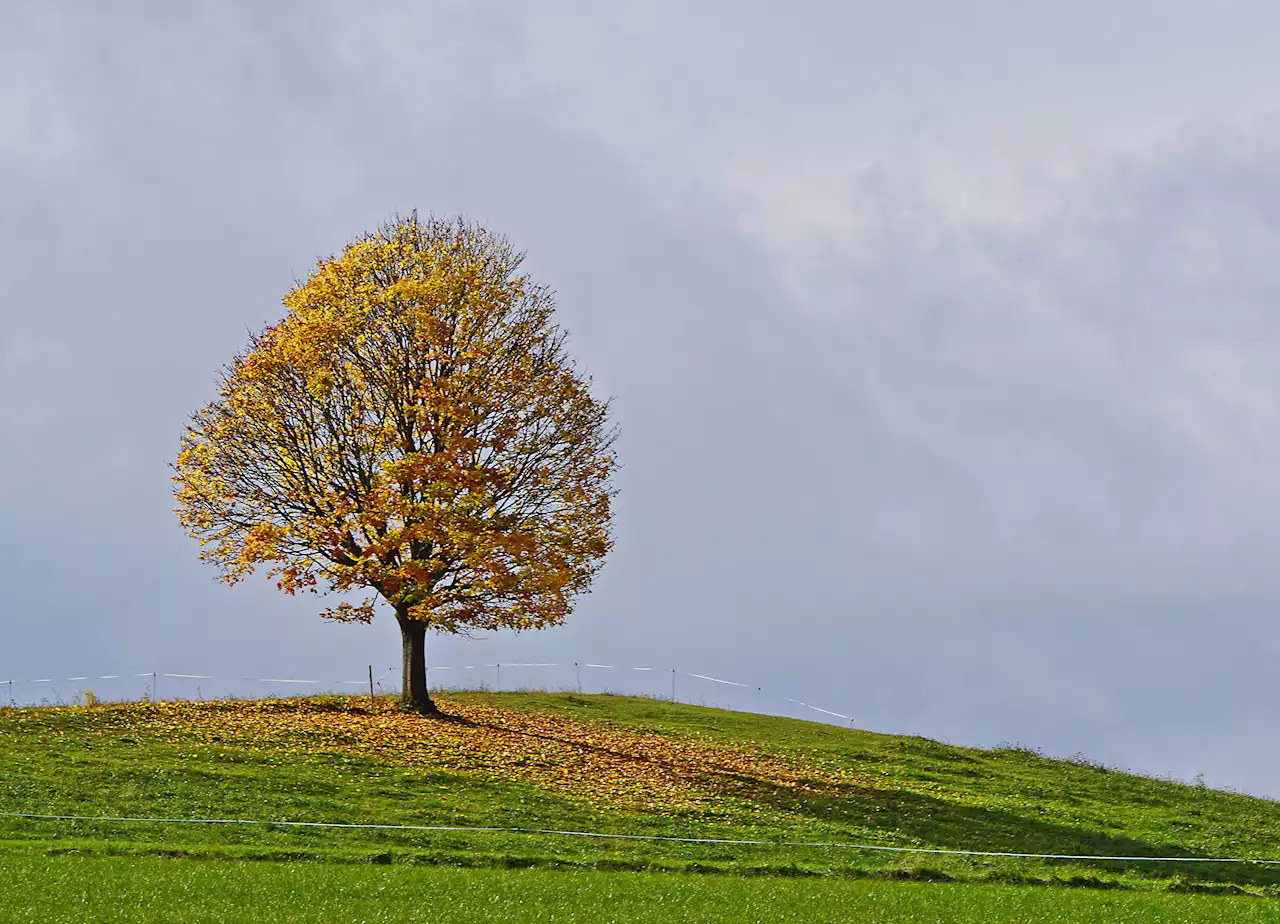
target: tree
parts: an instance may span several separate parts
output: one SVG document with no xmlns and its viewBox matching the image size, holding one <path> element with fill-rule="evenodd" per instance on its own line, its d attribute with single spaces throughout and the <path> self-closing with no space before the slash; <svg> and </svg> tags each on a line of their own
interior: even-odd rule
<svg viewBox="0 0 1280 924">
<path fill-rule="evenodd" d="M 339 256 L 321 260 L 310 276 L 285 296 L 286 317 L 250 337 L 248 348 L 223 369 L 217 399 L 190 418 L 173 469 L 178 518 L 231 585 L 262 565 L 285 593 L 373 591 L 359 604 L 344 600 L 320 615 L 339 622 L 369 623 L 379 596 L 393 609 L 402 635 L 403 702 L 419 710 L 434 711 L 425 674 L 425 633 L 540 628 L 561 623 L 596 575 L 610 547 L 611 475 L 617 466 L 608 402 L 596 399 L 565 350 L 566 333 L 553 322 L 553 294 L 519 271 L 523 258 L 507 241 L 463 220 L 419 219 L 415 211 L 349 243 Z"/>
</svg>

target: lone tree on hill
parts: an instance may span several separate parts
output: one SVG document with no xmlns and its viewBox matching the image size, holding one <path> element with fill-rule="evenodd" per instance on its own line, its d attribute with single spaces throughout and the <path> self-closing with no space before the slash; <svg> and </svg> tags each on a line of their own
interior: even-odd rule
<svg viewBox="0 0 1280 924">
<path fill-rule="evenodd" d="M 320 614 L 338 622 L 370 622 L 378 594 L 393 608 L 402 635 L 403 703 L 425 712 L 435 711 L 426 683 L 425 636 L 428 629 L 451 634 L 476 629 L 531 629 L 560 624 L 592 581 L 610 547 L 610 475 L 616 468 L 608 402 L 597 400 L 565 351 L 566 333 L 553 323 L 553 293 L 518 271 L 523 258 L 507 241 L 463 220 L 418 219 L 416 211 L 348 244 L 340 256 L 321 260 L 309 278 L 284 296 L 287 317 L 250 338 L 248 349 L 223 370 L 218 399 L 191 417 L 173 468 L 178 518 L 232 585 L 263 563 L 285 593 L 375 591 L 359 605 L 344 601 Z"/>
</svg>

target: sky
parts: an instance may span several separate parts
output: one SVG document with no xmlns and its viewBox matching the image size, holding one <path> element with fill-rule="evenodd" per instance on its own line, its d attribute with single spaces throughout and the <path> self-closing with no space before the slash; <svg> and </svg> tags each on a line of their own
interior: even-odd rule
<svg viewBox="0 0 1280 924">
<path fill-rule="evenodd" d="M 298 691 L 238 678 L 377 678 L 393 685 L 399 640 L 388 613 L 366 628 L 321 622 L 316 598 L 284 598 L 265 579 L 224 587 L 173 517 L 169 467 L 188 416 L 215 395 L 218 372 L 256 330 L 282 316 L 281 296 L 317 262 L 396 213 L 462 214 L 511 239 L 537 279 L 553 288 L 571 352 L 613 402 L 621 434 L 614 552 L 566 626 L 537 633 L 430 639 L 432 665 L 554 662 L 561 666 L 465 674 L 487 684 L 576 686 L 572 662 L 677 669 L 681 698 L 823 720 L 782 695 L 847 715 L 855 726 L 987 747 L 1011 744 L 1280 799 L 1280 745 L 1271 684 L 1280 639 L 1280 61 L 1273 52 L 1280 8 L 1270 3 L 1095 2 L 701 3 L 157 3 L 0 4 L 0 673 L 18 699 L 139 695 L 146 678 L 68 682 L 68 677 L 161 672 L 213 675 L 214 682 L 165 677 L 160 695 Z M 586 669 L 586 688 L 668 693 L 669 673 Z M 716 685 L 685 672 L 748 683 Z"/>
</svg>

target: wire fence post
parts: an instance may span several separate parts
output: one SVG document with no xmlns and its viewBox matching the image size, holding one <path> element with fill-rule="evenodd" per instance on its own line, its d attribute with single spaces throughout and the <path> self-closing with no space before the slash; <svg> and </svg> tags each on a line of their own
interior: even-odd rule
<svg viewBox="0 0 1280 924">
<path fill-rule="evenodd" d="M 158 703 L 160 700 L 158 693 L 158 672 L 152 672 L 153 679 L 152 694 L 153 700 Z"/>
<path fill-rule="evenodd" d="M 576 678 L 576 683 L 577 691 L 580 695 L 582 693 L 581 670 L 579 662 L 575 661 L 574 663 Z"/>
<path fill-rule="evenodd" d="M 375 707 L 374 683 L 371 663 L 368 667 L 369 689 L 370 694 L 371 708 Z"/>
<path fill-rule="evenodd" d="M 501 687 L 501 667 L 500 663 L 495 664 L 496 672 L 495 691 L 500 691 Z"/>
</svg>

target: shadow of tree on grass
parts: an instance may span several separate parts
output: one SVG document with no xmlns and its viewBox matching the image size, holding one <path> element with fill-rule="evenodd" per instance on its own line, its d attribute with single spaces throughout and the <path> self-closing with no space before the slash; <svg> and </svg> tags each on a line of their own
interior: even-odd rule
<svg viewBox="0 0 1280 924">
<path fill-rule="evenodd" d="M 1212 862 L 1212 858 L 1189 846 L 1170 841 L 1154 841 L 1091 829 L 1039 815 L 1040 809 L 1029 805 L 1026 814 L 1003 808 L 965 804 L 908 790 L 816 778 L 782 783 L 763 774 L 756 775 L 707 763 L 691 774 L 688 767 L 641 752 L 627 752 L 581 740 L 469 720 L 459 715 L 443 720 L 551 741 L 618 759 L 649 764 L 706 789 L 717 796 L 761 805 L 802 822 L 819 822 L 828 830 L 882 830 L 904 846 L 961 851 L 1051 855 L 1077 867 L 1084 865 L 1115 873 L 1132 872 L 1147 878 L 1187 879 L 1186 890 L 1196 891 L 1195 882 L 1229 883 L 1241 886 L 1280 886 L 1280 865 Z M 1159 862 L 1162 857 L 1193 858 L 1193 862 Z M 1083 860 L 1078 857 L 1120 858 Z"/>
</svg>

